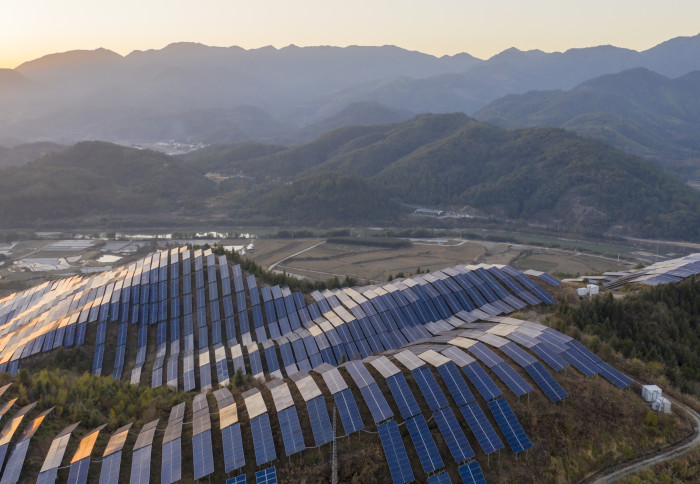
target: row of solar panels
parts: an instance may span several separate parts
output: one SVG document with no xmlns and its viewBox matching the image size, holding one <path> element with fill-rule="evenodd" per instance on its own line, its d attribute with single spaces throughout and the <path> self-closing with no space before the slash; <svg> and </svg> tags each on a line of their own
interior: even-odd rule
<svg viewBox="0 0 700 484">
<path fill-rule="evenodd" d="M 170 270 L 168 274 L 167 253 L 157 253 L 120 272 L 122 278 L 90 289 L 74 295 L 70 308 L 81 309 L 62 321 L 60 327 L 39 334 L 22 347 L 22 352 L 14 351 L 12 358 L 18 359 L 55 346 L 43 340 L 55 341 L 55 333 L 71 325 L 95 321 L 117 320 L 124 322 L 154 323 L 166 320 L 170 309 L 170 317 L 178 317 L 180 313 L 179 260 L 182 259 L 182 312 L 187 316 L 192 313 L 191 278 L 189 250 L 183 249 L 170 251 Z M 408 322 L 414 325 L 417 313 L 424 321 L 445 316 L 450 310 L 471 309 L 477 304 L 492 315 L 522 307 L 522 302 L 509 295 L 484 268 L 478 267 L 473 271 L 447 270 L 437 276 L 427 275 L 417 282 L 412 279 L 406 280 L 421 297 L 416 313 L 409 309 Z M 248 276 L 248 291 L 255 328 L 254 333 L 250 331 L 241 267 L 233 267 L 233 275 L 239 321 L 240 333 L 227 335 L 230 340 L 236 337 L 247 345 L 254 336 L 259 342 L 300 328 L 299 319 L 311 317 L 309 311 L 298 313 L 304 308 L 301 293 L 292 294 L 287 288 L 261 288 L 264 302 L 261 307 L 255 278 Z M 212 253 L 194 256 L 198 323 L 207 322 L 207 314 L 216 322 L 220 317 L 216 264 Z M 494 267 L 489 269 L 532 304 L 540 302 L 504 274 L 509 271 L 536 292 L 544 302 L 552 302 L 549 296 L 521 274 L 506 266 L 502 270 Z M 227 319 L 234 318 L 229 271 L 224 255 L 219 260 L 224 312 Z M 207 260 L 207 274 L 209 283 L 205 285 L 202 259 Z M 209 309 L 205 305 L 204 286 L 209 288 Z M 362 338 L 361 348 L 367 355 L 368 343 Z M 168 295 L 168 275 L 170 279 L 170 305 L 166 302 Z M 416 308 L 416 296 L 409 291 L 409 295 Z M 454 282 L 445 274 L 451 271 L 455 277 Z M 103 275 L 100 281 L 104 282 L 110 279 Z M 408 292 L 405 283 L 402 292 Z M 496 293 L 505 299 L 499 301 Z M 265 322 L 261 308 L 265 309 Z M 377 343 L 373 336 L 370 343 Z M 140 337 L 139 344 L 146 344 Z M 3 361 L 0 366 L 10 361 Z"/>
</svg>

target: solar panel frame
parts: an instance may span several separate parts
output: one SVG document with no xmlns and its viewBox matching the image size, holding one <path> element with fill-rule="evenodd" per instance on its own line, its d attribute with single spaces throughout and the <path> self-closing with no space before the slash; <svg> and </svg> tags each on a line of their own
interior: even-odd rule
<svg viewBox="0 0 700 484">
<path fill-rule="evenodd" d="M 447 388 L 458 407 L 465 405 L 475 400 L 474 396 L 463 377 L 454 363 L 450 361 L 450 362 L 437 367 L 439 373 L 444 381 Z"/>
<path fill-rule="evenodd" d="M 494 399 L 502 395 L 502 391 L 496 385 L 481 366 L 476 362 L 475 362 L 461 368 L 469 380 L 476 388 L 480 395 L 487 401 Z"/>
<path fill-rule="evenodd" d="M 330 420 L 324 397 L 321 395 L 306 401 L 307 409 L 315 443 L 315 446 L 321 446 L 333 440 L 333 431 Z"/>
<path fill-rule="evenodd" d="M 422 412 L 421 411 L 415 398 L 403 374 L 401 373 L 396 373 L 386 379 L 387 384 L 391 392 L 395 402 L 403 418 L 408 419 Z"/>
<path fill-rule="evenodd" d="M 221 429 L 222 439 L 222 445 L 224 454 L 225 470 L 227 473 L 245 466 L 245 457 L 242 439 L 241 428 L 240 423 L 236 423 Z"/>
<path fill-rule="evenodd" d="M 440 388 L 430 369 L 427 365 L 424 365 L 411 372 L 425 400 L 432 411 L 436 411 L 449 405 L 444 394 Z"/>
</svg>

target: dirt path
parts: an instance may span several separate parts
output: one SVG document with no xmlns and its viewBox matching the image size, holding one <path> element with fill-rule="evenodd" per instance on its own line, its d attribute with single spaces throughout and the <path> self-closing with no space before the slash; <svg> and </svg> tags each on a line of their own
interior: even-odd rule
<svg viewBox="0 0 700 484">
<path fill-rule="evenodd" d="M 295 257 L 301 254 L 321 245 L 325 243 L 325 240 L 314 245 L 297 252 L 282 259 L 281 259 L 274 263 L 269 266 L 268 271 L 273 271 L 275 267 L 276 266 L 281 263 L 287 260 Z"/>
<path fill-rule="evenodd" d="M 614 482 L 621 478 L 629 476 L 641 470 L 665 461 L 679 457 L 689 452 L 700 445 L 700 414 L 691 408 L 683 404 L 667 395 L 663 395 L 671 401 L 671 403 L 684 411 L 694 422 L 694 434 L 690 439 L 678 444 L 674 444 L 669 448 L 658 451 L 647 456 L 643 456 L 637 460 L 630 463 L 623 463 L 604 469 L 580 482 L 588 484 L 601 484 Z"/>
</svg>

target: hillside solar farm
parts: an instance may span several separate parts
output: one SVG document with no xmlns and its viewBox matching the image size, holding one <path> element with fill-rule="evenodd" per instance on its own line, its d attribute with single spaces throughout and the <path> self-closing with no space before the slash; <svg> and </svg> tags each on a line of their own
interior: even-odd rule
<svg viewBox="0 0 700 484">
<path fill-rule="evenodd" d="M 610 388 L 626 389 L 634 382 L 595 355 L 575 339 L 538 323 L 509 316 L 513 312 L 556 302 L 548 291 L 561 283 L 547 274 L 529 277 L 507 265 L 457 266 L 380 285 L 319 291 L 306 296 L 283 287 L 262 285 L 223 255 L 184 247 L 158 252 L 129 265 L 89 277 L 76 276 L 47 283 L 0 300 L 0 370 L 16 376 L 24 366 L 36 367 L 56 352 L 84 351 L 91 373 L 179 396 L 190 395 L 167 409 L 169 415 L 136 426 L 129 422 L 119 428 L 84 428 L 82 421 L 54 431 L 48 450 L 36 456 L 32 438 L 57 411 L 42 400 L 17 409 L 15 402 L 24 389 L 8 384 L 0 388 L 0 416 L 9 416 L 0 436 L 1 483 L 67 481 L 108 483 L 193 480 L 265 483 L 283 481 L 298 454 L 319 454 L 343 439 L 378 440 L 383 451 L 383 475 L 395 483 L 486 482 L 484 471 L 506 453 L 525 458 L 537 442 L 514 410 L 536 394 L 545 396 L 537 405 L 562 406 L 570 394 L 560 381 L 583 383 L 599 374 Z M 233 380 L 255 382 L 244 392 L 231 391 Z M 34 451 L 34 463 L 24 461 Z"/>
</svg>

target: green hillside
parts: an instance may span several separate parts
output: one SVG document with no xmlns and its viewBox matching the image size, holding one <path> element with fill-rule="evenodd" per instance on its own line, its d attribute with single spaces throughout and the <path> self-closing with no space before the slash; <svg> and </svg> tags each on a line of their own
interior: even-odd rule
<svg viewBox="0 0 700 484">
<path fill-rule="evenodd" d="M 569 91 L 535 91 L 520 95 L 509 95 L 491 103 L 476 114 L 476 118 L 509 128 L 532 126 L 556 126 L 572 130 L 580 134 L 604 140 L 626 151 L 658 160 L 661 165 L 686 177 L 700 176 L 697 164 L 689 166 L 683 160 L 700 158 L 700 139 L 696 136 L 700 129 L 700 72 L 693 72 L 677 79 L 670 79 L 645 69 L 640 68 L 599 77 L 586 82 Z"/>
<path fill-rule="evenodd" d="M 166 220 L 224 221 L 234 223 L 317 225 L 372 224 L 404 225 L 414 223 L 408 217 L 418 205 L 457 211 L 468 205 L 500 220 L 525 221 L 560 230 L 700 240 L 700 195 L 653 164 L 599 142 L 551 127 L 507 130 L 455 113 L 443 115 L 420 115 L 401 123 L 343 128 L 331 132 L 307 144 L 288 148 L 252 143 L 214 146 L 179 157 L 98 142 L 83 143 L 20 167 L 3 170 L 0 185 L 0 226 L 12 227 L 83 224 L 108 224 L 118 220 L 135 225 Z M 210 182 L 209 173 L 221 175 Z"/>
<path fill-rule="evenodd" d="M 21 167 L 4 169 L 0 178 L 0 227 L 23 227 L 44 221 L 69 220 L 94 215 L 115 215 L 169 213 L 179 210 L 189 202 L 208 193 L 212 183 L 178 160 L 163 154 L 145 150 L 137 150 L 100 142 L 85 142 L 76 145 L 62 152 L 47 156 Z"/>
</svg>

